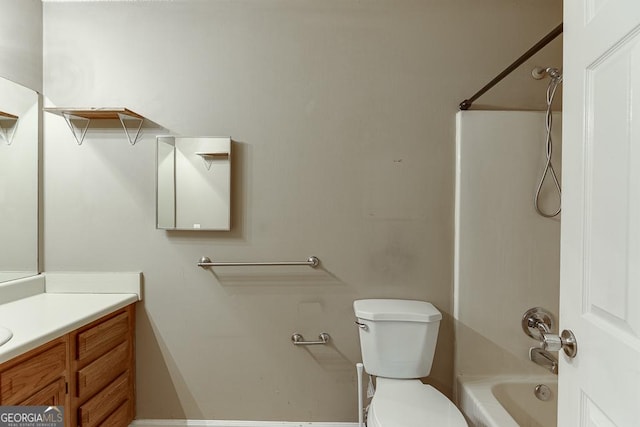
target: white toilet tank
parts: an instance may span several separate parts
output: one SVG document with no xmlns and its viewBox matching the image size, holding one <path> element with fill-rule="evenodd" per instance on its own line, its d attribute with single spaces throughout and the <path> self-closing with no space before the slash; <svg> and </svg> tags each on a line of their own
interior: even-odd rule
<svg viewBox="0 0 640 427">
<path fill-rule="evenodd" d="M 354 311 L 360 325 L 360 340 L 362 357 L 365 369 L 369 374 L 381 377 L 403 379 L 424 377 L 429 375 L 431 368 L 436 345 L 439 326 L 442 315 L 431 303 L 421 301 L 388 299 L 368 299 L 354 301 Z"/>
</svg>

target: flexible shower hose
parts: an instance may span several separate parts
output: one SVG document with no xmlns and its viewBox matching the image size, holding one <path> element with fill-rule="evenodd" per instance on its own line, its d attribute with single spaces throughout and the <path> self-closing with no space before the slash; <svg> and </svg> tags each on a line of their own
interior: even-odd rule
<svg viewBox="0 0 640 427">
<path fill-rule="evenodd" d="M 538 184 L 534 199 L 535 210 L 543 217 L 550 218 L 557 216 L 561 211 L 561 187 L 552 162 L 553 147 L 553 143 L 551 134 L 553 121 L 552 112 L 552 106 L 557 88 L 562 81 L 562 74 L 556 69 L 548 69 L 547 71 L 551 78 L 547 88 L 546 98 L 547 104 L 547 108 L 545 117 L 546 127 L 546 160 L 544 170 L 541 178 Z M 552 179 L 558 195 L 558 206 L 556 210 L 551 212 L 545 212 L 540 206 L 540 196 L 543 184 L 549 175 Z"/>
</svg>

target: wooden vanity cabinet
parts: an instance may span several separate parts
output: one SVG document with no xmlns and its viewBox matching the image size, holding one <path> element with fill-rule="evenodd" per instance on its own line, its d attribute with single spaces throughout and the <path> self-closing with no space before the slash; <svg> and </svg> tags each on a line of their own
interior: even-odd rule
<svg viewBox="0 0 640 427">
<path fill-rule="evenodd" d="M 0 405 L 65 405 L 65 426 L 70 427 L 125 427 L 132 421 L 135 415 L 135 363 L 134 350 L 135 306 L 132 304 L 0 365 Z"/>
<path fill-rule="evenodd" d="M 82 427 L 107 426 L 126 426 L 134 418 L 135 408 L 134 335 L 135 307 L 131 305 L 124 309 L 102 318 L 71 333 L 69 341 L 70 347 L 70 371 L 74 374 L 70 385 L 71 405 L 71 425 Z M 125 422 L 114 423 L 113 419 L 126 420 Z"/>
</svg>

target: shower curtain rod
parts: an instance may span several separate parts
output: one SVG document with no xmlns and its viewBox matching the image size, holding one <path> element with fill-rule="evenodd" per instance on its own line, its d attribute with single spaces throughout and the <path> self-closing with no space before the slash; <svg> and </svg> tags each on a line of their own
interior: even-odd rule
<svg viewBox="0 0 640 427">
<path fill-rule="evenodd" d="M 522 55 L 486 85 L 470 98 L 466 99 L 459 104 L 459 110 L 466 110 L 470 108 L 473 102 L 494 86 L 509 74 L 521 65 L 528 59 L 548 44 L 563 32 L 563 24 L 561 23 L 543 38 Z"/>
</svg>

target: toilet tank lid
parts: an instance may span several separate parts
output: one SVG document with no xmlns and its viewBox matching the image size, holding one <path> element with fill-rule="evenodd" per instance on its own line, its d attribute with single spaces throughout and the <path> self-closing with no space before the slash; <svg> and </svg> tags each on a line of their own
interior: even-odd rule
<svg viewBox="0 0 640 427">
<path fill-rule="evenodd" d="M 394 321 L 431 322 L 440 321 L 443 315 L 430 303 L 422 301 L 393 299 L 365 299 L 354 301 L 354 310 L 356 317 L 367 320 L 378 321 Z"/>
</svg>

